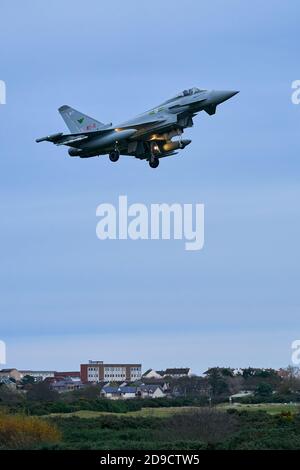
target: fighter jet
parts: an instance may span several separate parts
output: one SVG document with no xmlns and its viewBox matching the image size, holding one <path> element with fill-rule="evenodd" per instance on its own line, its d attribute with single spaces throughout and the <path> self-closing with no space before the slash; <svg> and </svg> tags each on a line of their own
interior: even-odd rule
<svg viewBox="0 0 300 470">
<path fill-rule="evenodd" d="M 36 142 L 49 141 L 59 146 L 64 145 L 69 147 L 68 153 L 72 157 L 86 158 L 108 154 L 111 162 L 118 162 L 120 155 L 133 156 L 138 159 L 148 161 L 151 168 L 157 168 L 161 158 L 177 154 L 176 150 L 183 149 L 192 142 L 188 139 L 182 139 L 182 135 L 185 129 L 193 126 L 193 119 L 199 111 L 204 111 L 210 115 L 215 114 L 217 106 L 237 94 L 239 91 L 227 91 L 205 90 L 194 87 L 185 90 L 170 99 L 130 120 L 115 125 L 102 123 L 66 105 L 62 106 L 58 110 L 71 133 L 65 134 L 61 132 L 37 139 Z"/>
</svg>

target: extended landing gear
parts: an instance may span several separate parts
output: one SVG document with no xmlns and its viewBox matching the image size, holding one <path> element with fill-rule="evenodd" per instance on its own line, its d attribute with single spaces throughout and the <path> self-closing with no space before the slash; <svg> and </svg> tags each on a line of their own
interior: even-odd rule
<svg viewBox="0 0 300 470">
<path fill-rule="evenodd" d="M 159 148 L 156 142 L 151 142 L 150 145 L 150 149 L 149 164 L 151 168 L 157 168 L 159 165 L 159 159 L 156 155 L 157 152 L 160 152 Z"/>
<path fill-rule="evenodd" d="M 179 149 L 183 149 L 184 147 L 183 143 L 182 142 L 182 131 L 178 130 L 177 133 L 179 137 Z"/>
<path fill-rule="evenodd" d="M 111 151 L 109 155 L 109 158 L 111 162 L 117 162 L 119 160 L 120 154 L 119 150 L 115 149 L 116 150 Z"/>
<path fill-rule="evenodd" d="M 159 159 L 157 158 L 151 158 L 149 161 L 149 165 L 150 167 L 155 169 L 156 168 L 159 166 Z"/>
</svg>

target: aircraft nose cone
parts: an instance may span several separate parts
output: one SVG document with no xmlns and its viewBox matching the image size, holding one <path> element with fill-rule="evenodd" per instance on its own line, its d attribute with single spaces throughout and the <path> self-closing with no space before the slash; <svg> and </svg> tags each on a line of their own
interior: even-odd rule
<svg viewBox="0 0 300 470">
<path fill-rule="evenodd" d="M 216 102 L 221 103 L 227 100 L 236 95 L 240 91 L 233 91 L 225 90 L 223 91 L 216 91 L 215 94 Z"/>
<path fill-rule="evenodd" d="M 239 91 L 234 91 L 234 90 L 232 91 L 226 91 L 224 92 L 226 96 L 226 99 L 229 99 L 239 93 Z"/>
</svg>

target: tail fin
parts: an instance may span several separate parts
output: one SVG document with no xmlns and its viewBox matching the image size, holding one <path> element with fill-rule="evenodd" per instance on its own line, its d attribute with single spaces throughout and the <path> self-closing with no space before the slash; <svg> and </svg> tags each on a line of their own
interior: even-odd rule
<svg viewBox="0 0 300 470">
<path fill-rule="evenodd" d="M 102 128 L 104 124 L 76 110 L 66 105 L 59 107 L 58 110 L 67 126 L 72 133 L 80 133 L 91 132 L 96 131 Z"/>
</svg>

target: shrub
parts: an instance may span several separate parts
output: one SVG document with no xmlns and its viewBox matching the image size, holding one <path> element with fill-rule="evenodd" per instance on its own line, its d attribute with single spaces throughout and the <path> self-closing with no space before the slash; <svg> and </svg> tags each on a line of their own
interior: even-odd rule
<svg viewBox="0 0 300 470">
<path fill-rule="evenodd" d="M 5 449 L 30 449 L 41 444 L 52 443 L 58 443 L 61 439 L 61 433 L 56 427 L 49 423 L 36 417 L 31 417 L 19 415 L 14 415 L 0 414 L 0 448 Z"/>
<path fill-rule="evenodd" d="M 237 418 L 234 414 L 226 413 L 210 408 L 204 408 L 188 413 L 176 414 L 165 420 L 164 427 L 161 431 L 161 437 L 165 439 L 173 439 L 177 440 L 181 439 L 190 440 L 197 440 L 209 444 L 214 444 L 225 439 L 239 429 L 239 422 Z"/>
</svg>

